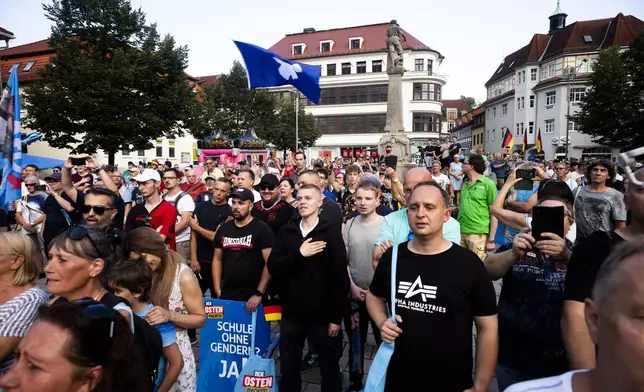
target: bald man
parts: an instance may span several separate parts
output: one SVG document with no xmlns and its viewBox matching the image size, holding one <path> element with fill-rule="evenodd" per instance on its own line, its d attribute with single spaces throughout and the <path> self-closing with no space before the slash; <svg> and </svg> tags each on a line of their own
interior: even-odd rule
<svg viewBox="0 0 644 392">
<path fill-rule="evenodd" d="M 206 185 L 202 182 L 197 180 L 197 176 L 195 170 L 186 170 L 185 175 L 186 181 L 181 187 L 181 191 L 188 193 L 192 197 L 193 201 L 196 201 L 200 194 L 207 191 Z"/>
<path fill-rule="evenodd" d="M 372 262 L 375 270 L 377 263 L 384 251 L 393 245 L 397 245 L 411 239 L 413 235 L 408 222 L 407 213 L 407 207 L 403 209 L 393 212 L 384 217 L 374 249 Z M 409 170 L 404 178 L 403 187 L 405 203 L 407 203 L 412 191 L 417 184 L 432 180 L 432 175 L 425 167 L 417 167 Z M 460 225 L 454 218 L 450 217 L 442 226 L 443 238 L 456 244 L 460 244 Z"/>
<path fill-rule="evenodd" d="M 601 347 L 591 370 L 574 370 L 557 376 L 520 383 L 509 387 L 505 392 L 594 392 L 641 391 L 644 384 L 644 373 L 641 368 L 644 361 L 644 341 L 642 337 L 642 327 L 641 310 L 644 306 L 644 242 L 624 238 L 623 242 L 615 248 L 598 272 L 592 291 L 591 298 L 585 299 L 584 320 L 591 344 Z M 618 235 L 624 235 L 625 227 Z"/>
<path fill-rule="evenodd" d="M 631 213 L 631 225 L 608 232 L 597 231 L 580 241 L 574 249 L 567 269 L 562 325 L 562 332 L 571 369 L 589 369 L 595 367 L 595 346 L 591 340 L 585 320 L 584 312 L 586 299 L 591 297 L 592 288 L 600 268 L 615 246 L 623 242 L 636 242 L 644 233 L 644 189 L 633 183 L 629 183 L 624 199 L 626 207 Z M 644 181 L 644 169 L 640 169 L 634 174 L 637 180 Z"/>
</svg>

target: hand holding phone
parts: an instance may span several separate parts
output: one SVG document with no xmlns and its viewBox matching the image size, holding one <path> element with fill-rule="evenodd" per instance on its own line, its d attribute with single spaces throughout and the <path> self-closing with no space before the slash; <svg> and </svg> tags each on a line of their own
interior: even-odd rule
<svg viewBox="0 0 644 392">
<path fill-rule="evenodd" d="M 544 237 L 542 233 L 552 233 L 562 238 L 565 236 L 564 229 L 564 223 L 565 211 L 563 206 L 550 207 L 540 206 L 535 206 L 532 210 L 532 235 L 537 242 L 540 241 L 550 239 L 548 236 Z"/>
<path fill-rule="evenodd" d="M 76 158 L 72 157 L 71 160 L 71 164 L 74 166 L 85 166 L 87 161 L 85 157 L 80 158 Z"/>
</svg>

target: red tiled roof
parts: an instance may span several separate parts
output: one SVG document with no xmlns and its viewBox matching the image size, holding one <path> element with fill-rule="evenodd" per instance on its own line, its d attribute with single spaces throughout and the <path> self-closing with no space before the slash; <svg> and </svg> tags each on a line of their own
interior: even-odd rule
<svg viewBox="0 0 644 392">
<path fill-rule="evenodd" d="M 214 85 L 222 75 L 221 74 L 218 74 L 214 75 L 198 76 L 197 78 L 199 82 L 205 85 Z"/>
<path fill-rule="evenodd" d="M 569 53 L 592 52 L 598 51 L 612 45 L 626 46 L 632 41 L 638 32 L 644 30 L 644 21 L 630 15 L 619 13 L 613 18 L 609 18 L 585 21 L 578 21 L 547 34 L 535 34 L 528 45 L 507 56 L 486 84 L 486 86 L 513 73 L 515 69 L 529 63 L 533 63 L 551 58 L 560 55 Z M 584 40 L 584 36 L 590 36 L 593 40 L 587 44 Z"/>
<path fill-rule="evenodd" d="M 4 59 L 1 51 L 0 53 L 2 60 L 1 64 L 2 70 L 2 80 L 4 84 L 7 80 L 11 69 L 15 64 L 19 64 L 18 71 L 19 71 L 18 76 L 20 83 L 27 81 L 37 80 L 41 78 L 39 71 L 49 63 L 51 54 L 30 55 L 17 58 Z M 28 71 L 23 71 L 31 61 L 35 61 L 35 62 Z"/>
<path fill-rule="evenodd" d="M 309 33 L 301 33 L 289 34 L 268 49 L 287 59 L 296 59 L 331 56 L 359 53 L 365 53 L 386 51 L 386 33 L 389 23 L 377 24 L 325 30 L 317 31 Z M 417 39 L 407 32 L 403 30 L 404 34 L 407 39 L 403 44 L 403 48 L 407 49 L 418 50 L 422 49 L 435 51 Z M 349 44 L 349 37 L 362 37 L 364 40 L 361 49 L 350 49 Z M 332 39 L 335 43 L 331 52 L 320 52 L 320 41 L 326 41 Z M 292 55 L 292 44 L 297 44 L 302 43 L 307 45 L 303 54 L 296 56 Z"/>
<path fill-rule="evenodd" d="M 442 100 L 441 102 L 443 106 L 443 110 L 450 108 L 454 108 L 458 109 L 460 116 L 460 112 L 469 110 L 469 107 L 465 101 L 461 99 L 457 99 L 453 100 Z"/>
<path fill-rule="evenodd" d="M 15 38 L 13 33 L 12 32 L 7 30 L 0 26 L 0 36 L 6 37 L 10 39 L 11 39 Z"/>
</svg>

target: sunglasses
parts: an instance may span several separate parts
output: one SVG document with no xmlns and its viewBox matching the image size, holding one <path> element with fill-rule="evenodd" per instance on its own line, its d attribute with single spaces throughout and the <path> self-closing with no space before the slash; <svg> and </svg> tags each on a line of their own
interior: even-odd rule
<svg viewBox="0 0 644 392">
<path fill-rule="evenodd" d="M 101 320 L 106 319 L 111 321 L 110 326 L 110 333 L 108 337 L 113 338 L 114 332 L 114 323 L 116 319 L 116 314 L 114 310 L 95 300 L 91 298 L 83 298 L 72 302 L 79 305 L 84 306 L 83 313 L 89 318 L 93 320 Z"/>
<path fill-rule="evenodd" d="M 60 172 L 60 170 L 56 169 L 55 169 L 51 172 L 56 173 Z"/>
<path fill-rule="evenodd" d="M 91 244 L 96 251 L 98 255 L 103 255 L 103 252 L 101 252 L 95 242 L 92 238 L 89 232 L 85 227 L 81 226 L 72 226 L 66 230 L 67 237 L 74 241 L 79 241 L 86 237 L 88 238 Z"/>
<path fill-rule="evenodd" d="M 105 214 L 105 212 L 109 210 L 114 210 L 112 209 L 114 208 L 101 206 L 83 205 L 80 211 L 84 214 L 91 213 L 89 212 L 93 210 L 97 215 L 101 215 Z"/>
<path fill-rule="evenodd" d="M 31 183 L 33 184 L 25 184 L 26 187 L 33 187 L 39 184 L 35 184 Z"/>
<path fill-rule="evenodd" d="M 265 185 L 260 185 L 260 191 L 263 190 L 267 190 L 272 191 L 277 187 L 272 185 L 267 185 L 263 184 Z"/>
</svg>

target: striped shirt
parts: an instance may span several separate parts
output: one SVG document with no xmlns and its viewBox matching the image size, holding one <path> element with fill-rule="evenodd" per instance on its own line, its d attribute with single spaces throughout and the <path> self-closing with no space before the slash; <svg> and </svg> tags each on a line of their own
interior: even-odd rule
<svg viewBox="0 0 644 392">
<path fill-rule="evenodd" d="M 36 319 L 38 307 L 41 305 L 46 304 L 48 300 L 48 296 L 44 291 L 37 287 L 33 287 L 10 300 L 4 304 L 0 305 L 0 337 L 9 337 L 20 338 L 24 337 L 30 327 Z M 0 361 L 0 375 L 4 374 L 10 367 L 16 358 L 15 352 L 8 355 L 4 360 Z"/>
</svg>

